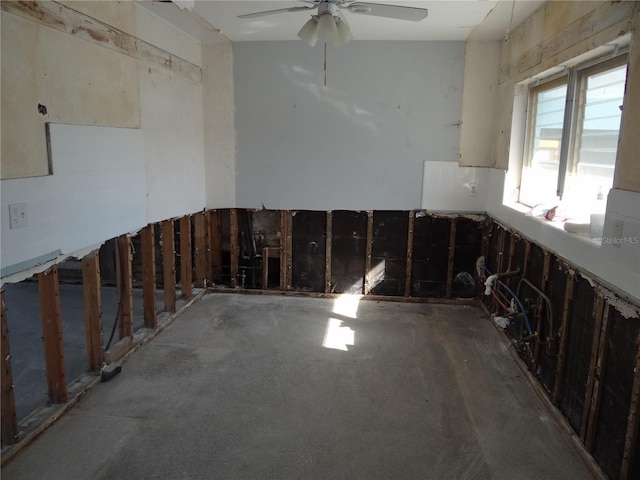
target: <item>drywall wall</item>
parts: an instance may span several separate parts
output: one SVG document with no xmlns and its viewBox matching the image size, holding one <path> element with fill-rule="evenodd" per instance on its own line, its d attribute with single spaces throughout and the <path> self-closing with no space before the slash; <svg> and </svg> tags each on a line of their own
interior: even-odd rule
<svg viewBox="0 0 640 480">
<path fill-rule="evenodd" d="M 2 69 L 2 91 L 1 108 L 3 117 L 1 171 L 2 178 L 15 178 L 48 174 L 44 123 L 49 122 L 138 128 L 140 124 L 138 101 L 137 68 L 135 60 L 95 44 L 78 40 L 66 34 L 3 11 L 1 15 L 2 27 L 1 55 Z"/>
<path fill-rule="evenodd" d="M 234 81 L 237 140 L 236 172 L 237 206 L 249 208 L 264 206 L 279 209 L 411 209 L 420 207 L 424 161 L 457 161 L 464 57 L 464 44 L 460 42 L 362 42 L 354 41 L 342 47 L 327 49 L 327 86 L 323 84 L 323 45 L 312 48 L 301 42 L 243 42 L 235 44 Z"/>
<path fill-rule="evenodd" d="M 614 187 L 619 189 L 640 192 L 640 162 L 638 158 L 638 152 L 640 152 L 640 113 L 640 8 L 633 17 L 633 33 L 631 42 L 623 113 L 622 118 L 620 139 L 614 181 Z"/>
<path fill-rule="evenodd" d="M 50 124 L 50 132 L 53 175 L 18 179 L 3 180 L 1 191 L 3 212 L 1 216 L 2 273 L 4 277 L 61 255 L 69 254 L 101 243 L 107 239 L 138 229 L 146 225 L 146 193 L 143 137 L 141 130 L 105 127 Z M 10 207 L 17 204 L 21 206 L 24 223 L 11 228 Z"/>
<path fill-rule="evenodd" d="M 236 136 L 234 116 L 233 46 L 230 40 L 217 44 L 210 44 L 202 46 L 203 68 L 203 99 L 205 136 L 204 141 L 205 163 L 205 182 L 206 204 L 207 208 L 223 208 L 235 206 L 236 194 L 235 162 L 236 158 Z"/>
<path fill-rule="evenodd" d="M 147 219 L 150 223 L 202 210 L 205 205 L 205 181 L 203 101 L 202 82 L 196 82 L 184 76 L 160 67 L 139 62 L 138 71 L 141 122 L 144 138 L 147 187 Z M 145 9 L 137 7 L 136 28 L 138 37 L 157 43 L 174 55 L 191 58 L 199 66 L 201 62 L 201 47 L 199 43 L 175 29 Z"/>
<path fill-rule="evenodd" d="M 495 117 L 498 89 L 498 77 L 501 43 L 497 42 L 466 41 L 465 48 L 464 81 L 463 89 L 460 140 L 459 163 L 463 166 L 491 167 L 495 165 L 495 160 L 493 139 L 495 124 L 490 120 Z"/>
</svg>

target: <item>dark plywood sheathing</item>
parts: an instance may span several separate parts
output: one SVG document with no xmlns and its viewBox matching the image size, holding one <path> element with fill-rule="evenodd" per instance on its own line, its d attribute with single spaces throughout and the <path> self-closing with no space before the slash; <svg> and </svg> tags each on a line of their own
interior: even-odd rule
<svg viewBox="0 0 640 480">
<path fill-rule="evenodd" d="M 54 404 L 67 402 L 67 386 L 64 362 L 64 357 L 58 276 L 57 267 L 54 266 L 38 275 L 39 296 L 42 325 L 45 363 L 49 401 Z"/>
<path fill-rule="evenodd" d="M 504 227 L 500 229 L 500 234 L 498 242 L 499 247 L 498 250 L 498 260 L 495 273 L 505 271 L 505 262 L 506 264 L 505 255 L 505 239 L 507 231 Z M 511 238 L 513 242 L 513 235 Z"/>
<path fill-rule="evenodd" d="M 415 211 L 409 211 L 408 216 L 407 241 L 407 254 L 405 271 L 405 275 L 404 296 L 407 297 L 411 296 L 412 277 L 413 255 L 414 230 L 415 222 Z"/>
<path fill-rule="evenodd" d="M 88 371 L 97 372 L 101 369 L 104 361 L 102 328 L 101 313 L 101 290 L 99 252 L 95 251 L 85 256 L 82 260 L 82 275 L 86 340 L 86 347 L 88 364 Z"/>
<path fill-rule="evenodd" d="M 119 304 L 120 307 L 118 320 L 119 332 L 119 338 L 121 339 L 133 336 L 133 295 L 132 272 L 132 256 L 130 238 L 126 235 L 122 235 L 117 238 L 116 260 L 117 284 Z"/>
<path fill-rule="evenodd" d="M 238 214 L 237 209 L 231 208 L 229 211 L 230 244 L 230 277 L 231 286 L 234 288 L 238 286 L 238 272 L 240 249 L 239 242 L 238 219 Z"/>
<path fill-rule="evenodd" d="M 609 328 L 610 322 L 609 321 L 610 305 L 603 299 L 602 313 L 598 304 L 594 308 L 596 315 L 596 329 L 594 333 L 594 340 L 593 345 L 596 349 L 596 357 L 595 364 L 590 372 L 589 379 L 591 386 L 590 399 L 585 401 L 585 412 L 584 416 L 587 417 L 584 439 L 584 443 L 588 451 L 593 451 L 594 444 L 597 431 L 597 424 L 604 382 L 606 366 L 606 348 L 608 340 Z"/>
<path fill-rule="evenodd" d="M 194 243 L 193 248 L 194 252 L 193 259 L 195 265 L 193 278 L 196 288 L 202 288 L 206 287 L 206 233 L 205 218 L 202 212 L 193 214 L 193 233 Z"/>
<path fill-rule="evenodd" d="M 168 219 L 161 222 L 162 240 L 163 281 L 164 291 L 164 303 L 165 311 L 172 313 L 176 311 L 176 276 L 175 245 L 175 228 L 173 219 Z"/>
<path fill-rule="evenodd" d="M 142 283 L 143 293 L 143 314 L 145 327 L 150 328 L 156 328 L 157 324 L 156 289 L 156 270 L 155 225 L 151 224 L 143 228 L 140 234 L 141 238 Z"/>
<path fill-rule="evenodd" d="M 636 359 L 630 405 L 626 432 L 625 436 L 623 457 L 620 480 L 631 480 L 633 471 L 634 461 L 639 461 L 635 457 L 638 451 L 637 447 L 640 435 L 640 334 L 636 341 L 638 348 Z"/>
<path fill-rule="evenodd" d="M 365 264 L 364 292 L 365 295 L 369 295 L 371 292 L 371 275 L 372 257 L 373 235 L 373 211 L 368 211 L 367 214 L 366 237 Z"/>
<path fill-rule="evenodd" d="M 180 218 L 179 223 L 180 236 L 179 237 L 180 259 L 180 277 L 181 297 L 185 299 L 191 298 L 192 294 L 193 271 L 192 256 L 192 243 L 191 220 L 190 215 L 186 215 Z"/>
<path fill-rule="evenodd" d="M 332 288 L 331 282 L 332 274 L 331 270 L 332 248 L 332 224 L 333 226 L 332 217 L 332 211 L 328 211 L 326 218 L 326 231 L 325 254 L 325 266 L 324 279 L 325 283 L 324 290 L 325 293 L 330 293 Z"/>
<path fill-rule="evenodd" d="M 0 407 L 1 437 L 2 445 L 10 445 L 15 444 L 18 440 L 18 428 L 16 412 L 15 397 L 12 369 L 12 358 L 10 352 L 9 332 L 8 329 L 4 289 L 0 293 L 0 300 L 1 342 L 0 346 L 2 355 L 1 388 L 1 403 Z"/>
<path fill-rule="evenodd" d="M 211 271 L 211 275 L 210 284 L 220 284 L 222 281 L 222 240 L 220 228 L 220 212 L 217 210 L 211 210 L 208 212 L 209 216 L 209 240 Z"/>
<path fill-rule="evenodd" d="M 451 299 L 453 286 L 454 270 L 455 246 L 456 240 L 457 218 L 452 218 L 451 222 L 449 240 L 448 255 L 446 287 L 446 297 Z"/>
<path fill-rule="evenodd" d="M 575 272 L 569 271 L 565 289 L 564 302 L 561 320 L 561 324 L 558 335 L 559 337 L 559 348 L 555 379 L 552 397 L 552 403 L 558 407 L 561 399 L 562 387 L 562 381 L 564 373 L 570 328 L 571 307 L 572 307 L 575 284 Z"/>
</svg>

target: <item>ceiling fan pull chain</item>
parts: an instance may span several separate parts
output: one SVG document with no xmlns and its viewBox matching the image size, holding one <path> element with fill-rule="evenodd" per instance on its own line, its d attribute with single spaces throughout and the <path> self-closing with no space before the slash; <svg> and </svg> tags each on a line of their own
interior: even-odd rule
<svg viewBox="0 0 640 480">
<path fill-rule="evenodd" d="M 324 46 L 324 85 L 326 88 L 327 82 L 327 45 L 325 41 Z"/>
</svg>

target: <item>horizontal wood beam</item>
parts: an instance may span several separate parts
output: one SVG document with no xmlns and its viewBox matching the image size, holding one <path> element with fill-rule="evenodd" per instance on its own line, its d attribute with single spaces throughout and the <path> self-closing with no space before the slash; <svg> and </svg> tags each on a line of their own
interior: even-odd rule
<svg viewBox="0 0 640 480">
<path fill-rule="evenodd" d="M 1 6 L 2 11 L 16 15 L 78 38 L 104 47 L 146 63 L 165 69 L 199 83 L 202 79 L 202 71 L 200 67 L 154 45 L 63 4 L 53 1 L 2 1 Z"/>
</svg>

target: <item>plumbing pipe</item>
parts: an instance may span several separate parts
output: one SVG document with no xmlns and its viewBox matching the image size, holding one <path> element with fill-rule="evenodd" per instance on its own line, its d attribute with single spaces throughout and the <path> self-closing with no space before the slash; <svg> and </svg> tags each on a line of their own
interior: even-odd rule
<svg viewBox="0 0 640 480">
<path fill-rule="evenodd" d="M 524 283 L 541 297 L 546 302 L 550 332 L 550 339 L 553 339 L 555 335 L 554 332 L 554 328 L 552 308 L 551 300 L 547 295 L 525 278 L 521 278 L 518 284 L 516 292 L 519 297 L 520 293 L 521 287 L 523 283 Z"/>
</svg>

